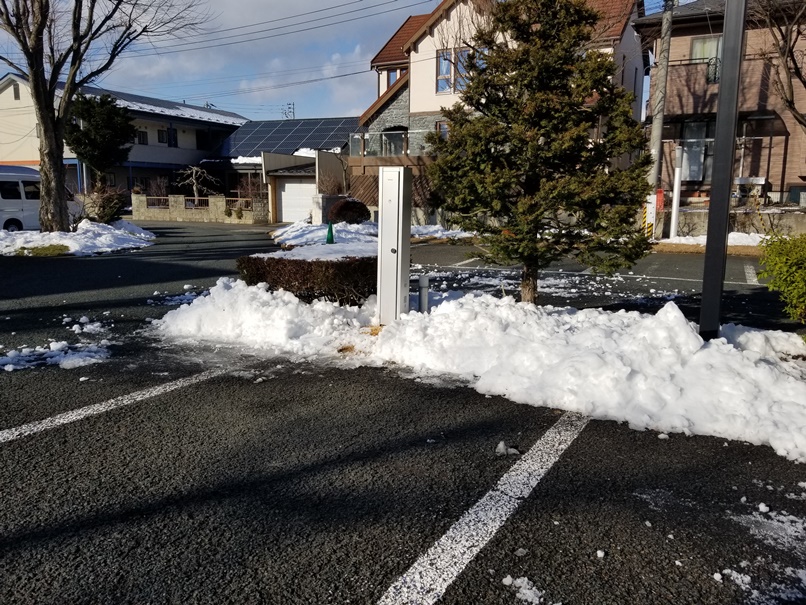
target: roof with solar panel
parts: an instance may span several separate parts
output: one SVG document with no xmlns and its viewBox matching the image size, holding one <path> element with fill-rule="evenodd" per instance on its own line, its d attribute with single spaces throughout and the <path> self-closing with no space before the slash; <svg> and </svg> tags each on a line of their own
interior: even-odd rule
<svg viewBox="0 0 806 605">
<path fill-rule="evenodd" d="M 299 150 L 325 150 L 330 151 L 343 148 L 348 142 L 350 134 L 359 130 L 358 117 L 343 117 L 339 118 L 293 119 L 270 121 L 252 121 L 244 124 L 227 138 L 221 146 L 220 156 L 233 158 L 260 156 L 262 152 L 292 155 Z"/>
</svg>

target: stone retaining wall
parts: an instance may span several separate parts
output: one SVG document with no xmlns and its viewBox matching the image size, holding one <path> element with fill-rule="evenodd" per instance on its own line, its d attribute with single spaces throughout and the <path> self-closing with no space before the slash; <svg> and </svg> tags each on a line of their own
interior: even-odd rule
<svg viewBox="0 0 806 605">
<path fill-rule="evenodd" d="M 154 221 L 167 221 L 214 222 L 238 224 L 267 224 L 269 215 L 268 200 L 251 200 L 251 209 L 243 209 L 241 218 L 237 218 L 237 213 L 234 209 L 229 217 L 226 212 L 227 200 L 224 196 L 209 196 L 209 206 L 203 207 L 193 207 L 193 198 L 186 198 L 181 195 L 172 195 L 167 197 L 167 204 L 163 206 L 148 206 L 148 197 L 144 195 L 132 194 L 132 215 L 135 220 Z"/>
</svg>

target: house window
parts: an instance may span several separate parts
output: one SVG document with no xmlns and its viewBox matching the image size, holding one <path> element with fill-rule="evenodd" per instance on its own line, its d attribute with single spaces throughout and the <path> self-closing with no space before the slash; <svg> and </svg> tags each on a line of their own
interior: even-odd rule
<svg viewBox="0 0 806 605">
<path fill-rule="evenodd" d="M 722 35 L 714 36 L 698 37 L 692 38 L 691 45 L 691 62 L 708 62 L 709 59 L 721 59 L 722 45 Z"/>
<path fill-rule="evenodd" d="M 177 130 L 174 128 L 169 128 L 165 129 L 158 129 L 158 143 L 166 144 L 170 147 L 178 147 L 178 139 Z"/>
<path fill-rule="evenodd" d="M 437 51 L 437 72 L 436 93 L 454 93 L 463 91 L 466 87 L 468 79 L 468 61 L 470 53 L 470 48 L 460 48 L 456 49 L 445 49 Z"/>
<path fill-rule="evenodd" d="M 394 69 L 392 69 L 387 71 L 387 88 L 390 87 L 397 81 L 398 77 L 398 71 Z"/>
<path fill-rule="evenodd" d="M 440 138 L 444 140 L 448 139 L 449 130 L 449 126 L 447 121 L 437 121 L 436 124 L 436 130 Z"/>
<path fill-rule="evenodd" d="M 140 145 L 148 145 L 148 132 L 145 130 L 138 130 L 136 134 L 136 143 Z"/>
<path fill-rule="evenodd" d="M 714 141 L 715 120 L 709 121 L 687 122 L 683 124 L 681 145 L 683 150 L 682 180 L 711 183 L 713 171 Z"/>
<path fill-rule="evenodd" d="M 455 91 L 459 92 L 465 90 L 468 79 L 468 62 L 470 51 L 470 49 L 457 49 L 455 52 Z"/>
<path fill-rule="evenodd" d="M 441 50 L 437 52 L 437 82 L 436 89 L 437 93 L 448 93 L 452 91 L 452 52 L 449 50 Z"/>
<path fill-rule="evenodd" d="M 13 83 L 12 87 L 13 91 L 13 96 L 15 101 L 19 101 L 20 99 L 20 88 L 18 83 Z"/>
</svg>

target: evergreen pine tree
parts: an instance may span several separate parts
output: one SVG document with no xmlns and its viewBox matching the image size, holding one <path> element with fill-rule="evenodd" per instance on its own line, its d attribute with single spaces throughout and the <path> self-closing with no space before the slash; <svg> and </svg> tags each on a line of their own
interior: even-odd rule
<svg viewBox="0 0 806 605">
<path fill-rule="evenodd" d="M 117 106 L 115 100 L 109 95 L 105 94 L 99 97 L 77 96 L 72 106 L 71 119 L 65 128 L 65 141 L 81 161 L 86 163 L 93 170 L 93 180 L 96 187 L 100 185 L 103 174 L 115 166 L 123 163 L 128 159 L 133 139 L 136 135 L 136 129 L 132 123 L 132 118 L 125 108 Z"/>
<path fill-rule="evenodd" d="M 487 259 L 499 263 L 517 262 L 522 264 L 521 300 L 535 302 L 539 271 L 558 259 L 573 255 L 582 263 L 608 273 L 634 262 L 648 252 L 649 243 L 635 222 L 648 190 L 644 135 L 631 114 L 632 95 L 615 83 L 615 65 L 610 55 L 590 50 L 597 14 L 582 0 L 505 0 L 492 4 L 490 19 L 476 32 L 467 66 L 469 77 L 460 99 L 464 102 L 443 110 L 450 128 L 445 139 L 433 132 L 428 139 L 437 160 L 428 169 L 437 204 L 457 213 L 464 227 L 480 232 L 488 246 Z"/>
</svg>

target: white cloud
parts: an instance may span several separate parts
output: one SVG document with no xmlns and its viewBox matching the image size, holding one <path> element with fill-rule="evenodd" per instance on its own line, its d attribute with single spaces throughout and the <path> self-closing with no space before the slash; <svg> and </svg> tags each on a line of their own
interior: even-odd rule
<svg viewBox="0 0 806 605">
<path fill-rule="evenodd" d="M 205 26 L 207 43 L 204 48 L 172 52 L 186 47 L 165 48 L 162 55 L 131 55 L 120 60 L 115 69 L 100 84 L 108 88 L 202 105 L 206 101 L 253 119 L 280 119 L 279 106 L 294 102 L 297 117 L 360 115 L 375 99 L 377 94 L 375 75 L 370 71 L 370 61 L 409 15 L 431 12 L 439 1 L 433 0 L 414 6 L 418 0 L 389 4 L 384 0 L 296 0 L 284 7 L 267 7 L 266 0 L 206 0 L 216 19 Z M 309 80 L 321 80 L 307 85 L 290 85 Z M 375 16 L 367 16 L 399 8 L 404 9 Z M 362 71 L 362 75 L 344 76 L 349 73 Z M 180 41 L 172 41 L 160 46 L 173 45 Z M 347 23 L 323 27 L 338 21 Z M 246 38 L 249 42 L 230 44 Z"/>
</svg>

